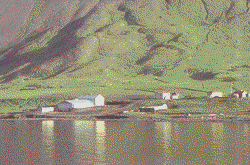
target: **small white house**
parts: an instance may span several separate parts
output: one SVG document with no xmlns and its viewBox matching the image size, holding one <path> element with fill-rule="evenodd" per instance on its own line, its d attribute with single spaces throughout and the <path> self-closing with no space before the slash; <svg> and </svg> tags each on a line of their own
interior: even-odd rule
<svg viewBox="0 0 250 165">
<path fill-rule="evenodd" d="M 210 92 L 207 93 L 207 98 L 209 98 L 222 97 L 223 96 L 222 92 L 214 91 Z"/>
<path fill-rule="evenodd" d="M 52 112 L 54 111 L 54 107 L 46 107 L 38 106 L 38 108 L 34 111 L 33 112 L 41 113 Z"/>
<path fill-rule="evenodd" d="M 167 100 L 171 99 L 171 95 L 170 92 L 166 92 L 162 91 L 164 92 L 159 92 L 155 93 L 155 98 L 158 100 L 163 100 L 161 99 L 166 100 Z"/>
<path fill-rule="evenodd" d="M 248 93 L 246 91 L 242 91 L 242 98 L 244 98 L 248 97 Z"/>
<path fill-rule="evenodd" d="M 104 101 L 104 97 L 102 95 L 98 94 L 92 94 L 90 95 L 82 95 L 77 98 L 80 100 L 88 100 L 93 102 L 95 106 L 103 106 L 105 104 Z"/>
<path fill-rule="evenodd" d="M 175 93 L 172 93 L 171 95 L 171 99 L 178 99 L 179 98 L 179 94 Z"/>
<path fill-rule="evenodd" d="M 229 98 L 239 98 L 239 94 L 237 93 L 233 93 L 229 95 Z"/>
<path fill-rule="evenodd" d="M 154 105 L 145 106 L 138 109 L 142 112 L 156 112 L 158 110 L 167 109 L 168 108 L 166 104 L 152 104 Z"/>
</svg>

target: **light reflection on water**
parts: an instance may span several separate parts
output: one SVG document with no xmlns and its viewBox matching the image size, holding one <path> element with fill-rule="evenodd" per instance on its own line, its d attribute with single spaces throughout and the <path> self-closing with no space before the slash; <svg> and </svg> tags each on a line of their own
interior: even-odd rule
<svg viewBox="0 0 250 165">
<path fill-rule="evenodd" d="M 44 150 L 44 160 L 45 162 L 48 161 L 54 157 L 55 148 L 54 137 L 54 121 L 42 121 L 42 135 L 43 139 L 42 141 L 44 142 L 42 142 Z"/>
<path fill-rule="evenodd" d="M 223 123 L 211 123 L 212 129 L 212 136 L 213 134 L 212 138 L 212 140 L 213 138 L 212 143 L 213 159 L 215 163 L 216 164 L 220 164 L 224 162 L 220 162 L 225 158 L 225 150 L 224 145 L 225 147 L 224 134 L 224 127 Z"/>
<path fill-rule="evenodd" d="M 103 121 L 96 121 L 96 149 L 97 159 L 102 162 L 103 162 L 107 161 L 105 159 L 105 149 L 106 151 L 105 142 L 105 135 L 106 137 L 105 128 L 105 122 Z"/>
<path fill-rule="evenodd" d="M 77 164 L 87 164 L 92 163 L 96 156 L 95 155 L 95 123 L 92 121 L 74 121 L 74 129 L 75 137 L 74 141 L 75 149 L 75 157 L 77 161 Z"/>
<path fill-rule="evenodd" d="M 32 121 L 12 121 L 0 121 L 1 138 L 0 141 L 1 148 L 0 155 L 0 164 L 249 164 L 250 146 L 249 123 L 202 122 L 123 122 L 101 121 L 62 120 Z"/>
</svg>

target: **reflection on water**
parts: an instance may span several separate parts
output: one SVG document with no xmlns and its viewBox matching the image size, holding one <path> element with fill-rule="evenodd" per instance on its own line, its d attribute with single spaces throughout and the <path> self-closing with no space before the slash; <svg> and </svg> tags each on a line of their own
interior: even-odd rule
<svg viewBox="0 0 250 165">
<path fill-rule="evenodd" d="M 169 122 L 159 122 L 155 123 L 155 124 L 157 133 L 155 134 L 158 141 L 163 143 L 161 145 L 163 149 L 163 151 L 162 151 L 164 155 L 164 157 L 167 159 L 164 162 L 168 164 L 171 163 L 172 158 L 172 154 L 170 149 L 171 139 L 171 123 Z"/>
<path fill-rule="evenodd" d="M 213 160 L 215 164 L 223 164 L 223 159 L 225 159 L 225 150 L 224 145 L 225 147 L 224 134 L 224 127 L 223 123 L 211 123 L 212 131 L 212 135 L 213 141 L 212 139 Z"/>
<path fill-rule="evenodd" d="M 88 164 L 93 163 L 93 160 L 95 160 L 95 123 L 92 121 L 74 121 L 74 126 L 75 138 L 74 142 L 75 146 L 75 157 L 77 161 L 77 164 Z"/>
<path fill-rule="evenodd" d="M 42 124 L 41 122 L 33 121 L 1 121 L 0 124 L 1 134 L 0 145 L 1 143 L 0 158 L 0 164 L 26 164 L 31 163 L 29 164 L 39 163 L 43 160 L 41 158 L 42 156 L 42 150 L 41 152 L 42 144 L 42 132 L 41 130 Z"/>
<path fill-rule="evenodd" d="M 103 121 L 96 121 L 96 149 L 97 159 L 102 162 L 105 162 L 105 136 L 106 136 L 105 129 L 105 122 Z"/>
<path fill-rule="evenodd" d="M 163 149 L 160 143 L 161 143 L 157 138 L 159 137 L 155 128 L 155 123 L 151 122 L 124 122 L 126 123 L 120 122 L 110 122 L 106 124 L 106 158 L 109 163 L 113 162 L 115 164 L 158 164 L 165 159 L 164 154 L 162 151 Z"/>
<path fill-rule="evenodd" d="M 63 121 L 59 121 L 58 120 L 54 121 L 54 128 L 55 146 L 55 156 L 54 160 L 53 160 L 55 164 L 61 164 L 59 163 L 68 164 L 75 164 L 74 151 L 74 138 L 75 140 L 73 125 L 74 121 L 67 120 Z"/>
<path fill-rule="evenodd" d="M 48 164 L 53 160 L 55 152 L 55 145 L 54 140 L 55 142 L 54 133 L 54 121 L 42 121 L 42 135 L 43 147 L 41 148 L 44 148 L 43 157 L 44 155 L 43 161 L 47 164 Z"/>
<path fill-rule="evenodd" d="M 118 122 L 102 121 L 58 120 L 54 121 L 50 120 L 46 121 L 16 121 L 0 121 L 1 138 L 0 141 L 1 148 L 0 155 L 0 164 L 249 164 L 250 146 L 249 123 L 201 122 L 154 122 Z"/>
<path fill-rule="evenodd" d="M 174 123 L 173 129 L 171 135 L 172 136 L 171 141 L 171 149 L 173 157 L 173 162 L 179 164 L 192 164 L 190 163 L 195 162 L 198 164 L 210 164 L 211 162 L 211 128 L 209 124 L 210 123 L 200 123 L 195 122 L 191 123 Z"/>
</svg>

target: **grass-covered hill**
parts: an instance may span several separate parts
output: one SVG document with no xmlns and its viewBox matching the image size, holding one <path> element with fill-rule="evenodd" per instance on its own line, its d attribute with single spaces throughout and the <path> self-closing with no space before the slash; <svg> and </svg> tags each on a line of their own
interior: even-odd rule
<svg viewBox="0 0 250 165">
<path fill-rule="evenodd" d="M 171 87 L 204 91 L 219 90 L 229 94 L 232 86 L 236 89 L 242 89 L 250 92 L 249 79 L 250 62 L 249 55 L 250 27 L 250 15 L 248 11 L 248 2 L 241 0 L 150 0 L 111 0 L 107 1 L 101 0 L 90 1 L 86 0 L 32 0 L 28 1 L 24 0 L 1 1 L 0 26 L 0 66 L 1 98 L 26 97 L 59 93 L 79 93 L 88 91 L 102 93 L 102 92 L 111 93 L 115 90 L 119 92 L 130 89 L 147 90 Z M 183 93 L 183 97 L 189 94 Z"/>
</svg>

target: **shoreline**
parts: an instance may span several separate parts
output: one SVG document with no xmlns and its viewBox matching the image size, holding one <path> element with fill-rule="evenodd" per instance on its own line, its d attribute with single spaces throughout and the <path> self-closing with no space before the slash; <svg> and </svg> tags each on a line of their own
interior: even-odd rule
<svg viewBox="0 0 250 165">
<path fill-rule="evenodd" d="M 234 121 L 246 122 L 250 121 L 250 111 L 249 100 L 247 99 L 237 101 L 236 99 L 222 98 L 215 99 L 209 100 L 202 98 L 186 99 L 164 100 L 157 100 L 151 96 L 152 97 L 139 96 L 137 95 L 122 97 L 122 99 L 109 95 L 106 100 L 106 104 L 103 106 L 98 106 L 80 109 L 75 109 L 69 112 L 51 112 L 43 113 L 31 112 L 27 109 L 22 112 L 9 112 L 0 114 L 0 120 L 19 120 L 17 121 L 26 120 L 78 120 L 101 121 L 129 121 L 166 122 L 218 122 L 223 121 L 236 122 Z M 168 108 L 166 109 L 160 110 L 154 113 L 148 112 L 139 112 L 139 108 L 145 105 L 154 103 L 163 103 L 167 104 Z M 236 111 L 236 104 L 243 107 Z"/>
<path fill-rule="evenodd" d="M 99 119 L 95 117 L 90 117 L 88 118 L 84 117 L 72 118 L 74 117 L 52 118 L 44 118 L 40 117 L 42 118 L 12 118 L 0 119 L 0 121 L 33 121 L 40 120 L 44 121 L 51 120 L 55 121 L 60 120 L 78 120 L 95 121 L 99 121 L 114 122 L 112 121 L 119 122 L 250 122 L 250 118 L 237 118 L 239 119 L 233 118 L 192 118 L 170 118 L 166 119 L 158 118 L 140 118 L 142 119 L 134 118 L 129 118 L 111 119 L 110 118 L 104 119 Z"/>
</svg>

